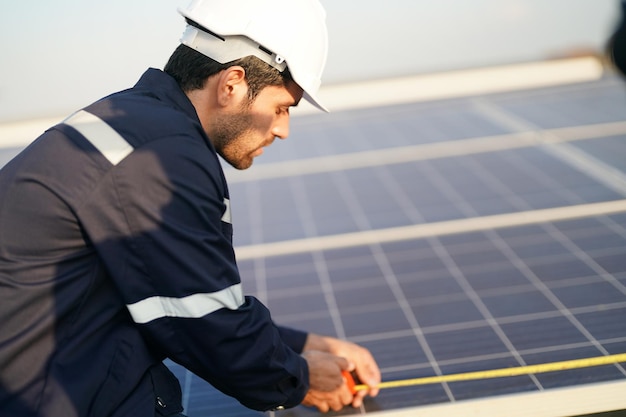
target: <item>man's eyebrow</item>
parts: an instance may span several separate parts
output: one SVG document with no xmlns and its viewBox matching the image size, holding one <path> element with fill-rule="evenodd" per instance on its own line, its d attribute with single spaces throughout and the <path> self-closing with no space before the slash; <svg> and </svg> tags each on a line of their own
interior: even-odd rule
<svg viewBox="0 0 626 417">
<path fill-rule="evenodd" d="M 294 107 L 298 106 L 298 105 L 301 100 L 302 99 L 298 99 L 296 100 L 289 98 L 291 99 L 286 99 L 283 101 L 279 102 L 279 106 L 282 107 Z"/>
</svg>

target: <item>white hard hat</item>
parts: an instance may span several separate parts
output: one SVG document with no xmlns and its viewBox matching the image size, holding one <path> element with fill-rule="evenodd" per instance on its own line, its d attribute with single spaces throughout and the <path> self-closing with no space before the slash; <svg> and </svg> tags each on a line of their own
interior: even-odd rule
<svg viewBox="0 0 626 417">
<path fill-rule="evenodd" d="M 281 71 L 288 67 L 294 80 L 304 91 L 303 97 L 312 104 L 321 110 L 328 111 L 316 98 L 321 82 L 321 76 L 326 62 L 328 46 L 325 12 L 318 0 L 193 0 L 188 7 L 178 11 L 186 18 L 196 24 L 188 25 L 181 40 L 182 43 L 221 63 L 225 63 L 250 55 L 256 56 Z"/>
</svg>

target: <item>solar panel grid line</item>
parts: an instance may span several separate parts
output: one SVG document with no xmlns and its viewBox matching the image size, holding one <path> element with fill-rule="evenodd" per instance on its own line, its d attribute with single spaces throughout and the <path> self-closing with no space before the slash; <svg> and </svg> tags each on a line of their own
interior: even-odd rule
<svg viewBox="0 0 626 417">
<path fill-rule="evenodd" d="M 349 182 L 345 177 L 342 170 L 331 174 L 331 180 L 336 186 L 343 201 L 347 208 L 350 215 L 354 220 L 358 229 L 361 230 L 371 230 L 372 228 L 364 211 L 357 201 L 359 201 L 358 197 L 353 193 L 353 189 Z"/>
<path fill-rule="evenodd" d="M 461 271 L 443 247 L 439 244 L 435 238 L 429 238 L 428 241 L 444 264 L 450 274 L 457 282 L 463 290 L 465 294 L 469 296 L 471 300 L 478 309 L 487 323 L 493 329 L 512 355 L 521 366 L 526 364 L 506 335 L 499 326 L 494 318 L 470 285 L 464 278 Z M 442 189 L 449 194 L 451 194 L 451 199 L 455 199 L 462 200 L 451 188 L 445 180 L 432 172 L 428 172 L 429 176 L 436 176 L 437 181 Z M 415 220 L 422 220 L 416 208 L 411 209 L 407 204 L 403 205 L 406 210 L 410 210 L 409 217 L 415 218 Z M 394 196 L 400 200 L 405 201 L 406 197 L 401 189 L 395 188 Z M 467 211 L 470 216 L 474 216 L 477 214 L 469 207 L 462 206 L 463 210 Z M 542 389 L 541 383 L 532 375 L 530 377 L 538 388 Z"/>
<path fill-rule="evenodd" d="M 453 301 L 454 297 L 447 298 L 441 297 L 441 299 L 430 300 L 418 299 L 410 299 L 415 301 L 420 300 L 420 305 L 428 305 L 437 304 L 445 300 L 449 301 Z M 581 286 L 580 282 L 568 283 L 563 283 L 560 285 L 552 285 L 551 288 L 561 288 L 571 286 Z M 343 308 L 344 313 L 357 313 L 360 311 L 358 307 Z M 387 303 L 380 303 L 371 305 L 372 309 L 376 308 L 385 309 L 389 304 Z M 508 294 L 518 294 L 530 291 L 531 290 L 525 289 L 522 291 L 518 290 L 514 291 L 509 291 L 499 295 Z M 614 304 L 619 306 L 619 303 L 615 304 L 612 300 L 609 304 L 605 303 L 603 308 L 608 309 Z M 493 297 L 493 295 L 487 295 L 482 291 L 478 291 L 482 298 L 489 297 Z M 471 326 L 473 322 L 465 322 L 464 326 Z M 534 318 L 539 318 L 541 313 L 535 313 Z M 518 317 L 525 317 L 530 315 L 526 314 Z M 450 324 L 443 327 L 450 328 Z M 477 322 L 479 326 L 481 322 Z"/>
<path fill-rule="evenodd" d="M 584 369 L 623 362 L 626 362 L 626 353 L 612 355 L 598 356 L 589 358 L 575 359 L 568 360 L 513 367 L 491 369 L 478 371 L 464 372 L 439 376 L 433 376 L 393 380 L 381 382 L 378 386 L 379 389 L 384 389 L 433 384 L 444 382 L 472 381 L 477 380 L 518 376 L 527 375 L 533 376 L 537 374 L 553 372 L 576 369 Z M 365 384 L 355 384 L 354 390 L 359 391 L 369 389 L 369 386 Z"/>
<path fill-rule="evenodd" d="M 391 196 L 398 205 L 400 209 L 404 212 L 412 223 L 416 224 L 424 221 L 423 217 L 415 207 L 410 198 L 407 196 L 402 187 L 394 178 L 387 168 L 383 166 L 375 170 L 376 175 L 385 186 Z"/>
<path fill-rule="evenodd" d="M 551 288 L 566 288 L 570 286 L 580 286 L 588 284 L 600 283 L 605 282 L 610 280 L 612 285 L 617 288 L 619 292 L 623 293 L 622 286 L 624 285 L 611 274 L 605 272 L 601 274 L 596 276 L 583 276 L 575 278 L 571 278 L 567 280 L 550 282 L 547 285 Z"/>
<path fill-rule="evenodd" d="M 516 349 L 485 305 L 465 278 L 461 270 L 443 246 L 438 242 L 436 238 L 429 238 L 428 240 L 439 256 L 443 261 L 449 273 L 461 287 L 466 295 L 468 295 L 472 302 L 482 315 L 484 319 L 497 335 L 500 340 L 511 353 L 516 360 L 518 364 L 523 365 L 527 364 Z M 458 201 L 458 205 L 465 214 L 469 217 L 476 217 L 477 213 L 469 206 L 447 181 L 427 164 L 426 166 L 429 170 L 428 175 L 435 178 L 435 182 L 449 197 L 452 201 Z M 539 389 L 543 389 L 541 384 L 534 375 L 529 375 L 533 382 Z"/>
<path fill-rule="evenodd" d="M 511 114 L 484 97 L 475 97 L 470 100 L 473 107 L 481 114 L 493 122 L 502 126 L 508 131 L 513 133 L 520 132 L 534 132 L 537 136 L 539 131 L 538 127 L 516 115 Z"/>
<path fill-rule="evenodd" d="M 409 323 L 413 333 L 425 354 L 432 369 L 438 375 L 442 375 L 442 371 L 439 366 L 436 359 L 423 335 L 420 325 L 412 311 L 407 301 L 401 288 L 395 279 L 394 273 L 388 262 L 387 258 L 379 247 L 373 245 L 371 249 L 374 260 L 382 272 L 382 276 L 385 281 L 391 290 L 402 312 Z M 352 189 L 346 182 L 340 171 L 332 176 L 334 182 L 338 184 L 341 195 L 348 207 L 353 218 L 358 219 L 357 224 L 361 230 L 370 230 L 371 228 L 362 207 L 356 203 L 358 200 L 352 193 Z M 447 383 L 443 383 L 443 388 L 450 401 L 454 401 L 454 396 Z"/>
<path fill-rule="evenodd" d="M 328 270 L 322 255 L 319 251 L 313 251 L 312 254 L 314 261 L 314 267 L 321 285 L 325 301 L 333 323 L 336 336 L 345 339 L 346 335 L 337 304 L 334 294 L 331 281 L 328 275 Z M 304 228 L 308 235 L 313 236 L 317 236 L 316 224 L 311 220 L 313 217 L 311 211 L 311 203 L 307 195 L 302 192 L 302 188 L 297 183 L 297 179 L 292 179 L 289 183 L 291 191 L 295 197 L 296 205 L 301 222 L 305 225 Z"/>
<path fill-rule="evenodd" d="M 584 140 L 605 138 L 605 137 L 622 135 L 626 134 L 626 122 L 620 121 L 615 122 L 597 123 L 589 125 L 566 127 L 543 130 L 542 140 L 546 142 L 574 142 Z"/>
<path fill-rule="evenodd" d="M 501 324 L 511 324 L 535 321 L 543 319 L 549 319 L 563 317 L 563 311 L 556 309 L 558 310 L 545 311 L 534 313 L 529 313 L 520 315 L 516 315 L 504 317 L 499 317 L 498 320 Z M 596 306 L 586 306 L 582 307 L 577 307 L 567 310 L 571 313 L 576 315 L 597 311 L 598 307 Z M 623 309 L 624 305 L 622 302 L 604 305 L 603 306 L 603 310 L 618 310 Z M 427 331 L 437 332 L 450 330 L 450 329 L 438 326 L 433 326 Z M 592 340 L 587 339 L 584 343 L 585 347 L 594 345 Z M 476 326 L 481 326 L 483 322 L 477 321 Z M 565 344 L 570 346 L 570 343 Z"/>
<path fill-rule="evenodd" d="M 553 153 L 557 153 L 560 157 L 585 172 L 592 175 L 620 191 L 623 191 L 620 177 L 624 175 L 620 171 L 616 182 L 612 170 L 608 170 L 602 163 L 587 155 L 569 148 L 565 148 L 563 144 L 550 146 L 549 150 Z M 512 129 L 526 130 L 530 127 L 528 123 L 497 108 L 487 105 L 483 99 L 476 103 L 478 107 L 492 118 L 503 124 L 507 125 Z M 589 257 L 577 248 L 572 248 L 571 242 L 567 240 L 552 226 L 550 232 L 559 237 L 561 242 L 573 249 L 575 254 L 589 263 Z M 589 338 L 600 350 L 604 354 L 608 353 L 578 321 L 573 321 L 574 325 Z M 553 303 L 559 302 L 558 308 L 563 311 L 564 307 L 552 293 L 546 293 Z M 606 275 L 606 270 L 598 271 L 599 266 L 593 261 L 592 268 L 596 269 L 597 273 Z M 571 321 L 575 318 L 567 312 L 566 314 Z M 619 366 L 622 373 L 625 372 L 623 367 Z M 615 288 L 624 287 L 618 284 Z M 547 287 L 541 288 L 545 291 Z M 618 186 L 614 185 L 617 181 Z M 549 135 L 545 133 L 542 135 Z M 547 228 L 550 226 L 543 226 Z"/>
<path fill-rule="evenodd" d="M 543 228 L 548 229 L 548 232 L 566 247 L 579 258 L 583 259 L 588 264 L 601 276 L 609 275 L 602 269 L 582 251 L 577 247 L 568 239 L 567 239 L 554 227 L 547 224 L 542 226 Z M 612 282 L 616 288 L 623 292 L 624 286 L 618 283 L 617 284 L 614 279 Z M 556 298 L 551 294 L 544 294 L 554 302 Z M 526 209 L 525 205 L 522 201 L 519 205 Z M 564 306 L 559 304 L 557 307 L 561 310 Z M 543 291 L 547 290 L 547 286 L 540 289 Z M 508 247 L 507 253 L 513 254 Z M 497 242 L 501 243 L 500 238 Z M 496 235 L 495 234 L 487 232 L 492 235 Z M 602 352 L 606 354 L 608 352 L 604 351 Z M 497 235 L 493 237 L 497 239 Z M 588 333 L 587 337 L 591 337 Z M 622 367 L 622 372 L 624 371 Z"/>
<path fill-rule="evenodd" d="M 314 218 L 311 203 L 309 200 L 309 196 L 304 192 L 305 187 L 301 183 L 300 177 L 293 177 L 288 181 L 288 185 L 291 192 L 293 194 L 296 205 L 298 217 L 303 226 L 305 232 L 305 236 L 313 237 L 318 236 L 317 226 L 312 219 Z"/>
<path fill-rule="evenodd" d="M 609 353 L 606 350 L 576 318 L 574 314 L 569 310 L 551 290 L 548 286 L 543 283 L 511 249 L 507 244 L 500 239 L 497 235 L 493 234 L 494 238 L 498 240 L 501 249 L 509 258 L 513 264 L 525 274 L 529 280 L 545 297 L 549 299 L 559 312 L 561 312 L 586 338 L 590 340 L 593 345 L 597 347 L 600 352 L 606 355 Z M 487 232 L 488 234 L 492 234 L 492 232 Z M 624 369 L 620 367 L 623 373 Z"/>
<path fill-rule="evenodd" d="M 267 276 L 265 268 L 265 264 L 259 259 L 254 259 L 254 274 L 253 274 L 255 281 L 255 296 L 263 303 L 268 304 L 268 293 L 269 291 L 267 287 Z"/>
<path fill-rule="evenodd" d="M 592 123 L 623 121 L 623 106 L 626 96 L 623 83 L 614 77 L 608 77 L 605 81 L 588 84 L 589 88 L 566 90 L 568 89 L 546 89 L 542 91 L 528 91 L 523 94 L 508 94 L 496 96 L 490 96 L 501 106 L 534 122 L 543 129 L 547 129 Z M 533 106 L 526 106 L 531 102 Z"/>
<path fill-rule="evenodd" d="M 559 191 L 557 190 L 559 189 L 555 190 L 555 192 Z"/>
<path fill-rule="evenodd" d="M 316 270 L 321 283 L 323 295 L 333 323 L 336 336 L 343 339 L 347 338 L 346 333 L 341 316 L 337 300 L 336 300 L 331 281 L 328 274 L 328 269 L 320 251 L 313 252 L 315 270 Z"/>
<path fill-rule="evenodd" d="M 511 358 L 511 352 L 497 352 L 488 354 L 478 355 L 466 356 L 449 359 L 444 359 L 439 361 L 440 365 L 445 366 L 466 364 L 470 364 L 482 361 L 505 358 Z M 538 348 L 522 349 L 518 351 L 521 356 L 529 356 L 535 354 L 539 354 L 551 352 L 559 352 L 563 351 L 590 347 L 589 343 L 569 343 L 567 344 L 557 345 Z M 386 368 L 387 372 L 391 370 L 391 368 Z"/>
<path fill-rule="evenodd" d="M 581 198 L 570 190 L 561 186 L 557 181 L 550 176 L 544 174 L 533 166 L 512 155 L 506 155 L 507 161 L 514 162 L 514 166 L 530 178 L 547 185 L 549 189 L 562 196 L 570 205 L 586 203 Z M 480 174 L 501 190 L 507 201 L 509 201 L 521 211 L 529 210 L 533 208 L 520 196 L 511 190 L 494 175 L 481 168 L 479 164 L 475 164 L 474 168 Z"/>
<path fill-rule="evenodd" d="M 391 289 L 403 313 L 411 326 L 412 331 L 428 360 L 428 363 L 436 375 L 444 375 L 430 347 L 428 342 L 424 336 L 423 330 L 413 312 L 409 303 L 404 294 L 386 257 L 382 252 L 379 247 L 373 247 L 374 257 L 383 271 L 383 277 Z M 443 388 L 450 401 L 454 401 L 454 397 L 447 383 L 443 383 Z"/>
<path fill-rule="evenodd" d="M 245 173 L 236 171 L 228 171 L 229 182 L 234 184 L 239 182 L 256 181 L 263 179 L 286 177 L 292 175 L 299 175 L 393 164 L 428 159 L 442 158 L 511 149 L 536 146 L 539 141 L 551 143 L 573 142 L 626 134 L 626 122 L 609 122 L 589 125 L 541 130 L 526 125 L 518 131 L 497 135 L 450 140 L 415 145 L 337 154 L 333 154 L 329 151 L 321 151 L 322 156 L 264 164 L 255 167 L 255 175 L 251 177 Z M 484 110 L 486 100 L 482 99 L 480 108 Z"/>
<path fill-rule="evenodd" d="M 483 98 L 473 99 L 473 102 L 477 109 L 495 122 L 501 124 L 514 132 L 518 131 L 522 132 L 535 131 L 545 150 L 551 154 L 575 167 L 626 196 L 626 174 L 600 161 L 587 153 L 576 149 L 570 146 L 554 133 L 549 131 L 543 131 L 533 124 L 519 116 L 512 114 Z"/>
<path fill-rule="evenodd" d="M 505 346 L 519 365 L 525 365 L 526 363 L 504 331 L 477 294 L 465 278 L 462 272 L 444 248 L 437 242 L 435 238 L 428 239 L 436 241 L 433 243 L 438 250 L 438 255 L 444 259 L 451 276 L 456 280 L 463 289 L 465 294 L 468 295 L 472 302 L 480 312 L 488 326 L 495 332 L 500 340 Z M 543 389 L 541 384 L 534 375 L 529 375 L 533 382 L 539 389 Z"/>
<path fill-rule="evenodd" d="M 384 374 L 390 374 L 397 373 L 405 371 L 415 371 L 432 370 L 432 365 L 429 363 L 414 363 L 410 364 L 405 364 L 394 366 L 387 366 L 382 368 L 381 371 Z M 489 359 L 493 359 L 493 355 L 485 355 L 477 358 L 472 358 L 473 361 L 478 360 Z M 441 361 L 442 360 L 438 361 L 438 365 L 445 366 L 450 364 L 445 361 Z"/>
<path fill-rule="evenodd" d="M 596 280 L 600 279 L 603 276 L 598 274 L 591 277 L 587 277 L 579 278 L 577 284 L 584 282 L 583 279 L 592 282 L 591 279 Z M 509 293 L 513 291 L 526 291 L 529 285 L 522 286 L 518 286 L 507 289 L 506 293 Z M 549 258 L 542 257 L 541 259 L 547 259 L 544 261 L 549 263 L 559 259 L 562 255 L 554 255 Z M 490 294 L 505 293 L 505 290 L 494 290 L 492 289 Z M 563 286 L 568 284 L 566 283 L 560 283 L 558 282 L 552 285 L 555 286 Z M 481 293 L 485 295 L 485 296 L 490 295 L 487 291 L 483 290 Z M 341 284 L 336 284 L 335 289 L 337 290 L 341 288 Z M 367 283 L 360 281 L 359 284 L 361 287 Z M 430 297 L 429 300 L 432 301 L 436 301 L 436 298 Z M 471 271 L 471 267 L 466 267 L 465 270 L 467 271 Z M 344 284 L 344 288 L 350 288 L 350 286 Z M 482 266 L 477 269 L 475 267 L 474 271 L 482 269 Z M 398 257 L 393 260 L 397 261 Z M 528 260 L 525 261 L 529 264 Z"/>
<path fill-rule="evenodd" d="M 531 355 L 545 353 L 559 353 L 570 350 L 575 350 L 583 348 L 588 348 L 593 347 L 587 342 L 573 342 L 571 343 L 566 343 L 558 345 L 549 346 L 545 346 L 538 348 L 532 348 L 520 350 L 521 353 L 525 355 Z M 622 336 L 621 338 L 603 339 L 602 341 L 607 344 L 614 343 L 620 343 L 624 342 L 624 338 Z"/>
<path fill-rule="evenodd" d="M 508 254 L 508 257 L 517 264 L 527 267 L 533 265 L 532 261 L 526 260 L 522 260 L 508 244 L 494 234 L 494 239 L 498 240 L 500 249 Z M 570 255 L 581 251 L 573 244 L 567 245 L 568 240 L 557 230 L 553 228 L 550 224 L 544 224 L 540 226 L 547 231 L 546 232 L 556 240 L 564 242 L 571 250 L 565 259 L 569 258 Z M 552 262 L 549 258 L 543 261 L 549 264 L 553 264 L 554 260 L 558 259 L 560 255 L 552 257 Z M 602 270 L 596 270 L 598 277 L 603 276 L 599 274 L 606 274 L 606 271 Z"/>
<path fill-rule="evenodd" d="M 255 245 L 239 246 L 236 250 L 238 259 L 243 260 L 259 257 L 269 257 L 308 252 L 314 250 L 323 250 L 336 249 L 372 243 L 389 242 L 414 239 L 422 237 L 464 233 L 495 228 L 506 228 L 552 221 L 558 221 L 602 214 L 618 213 L 626 211 L 626 200 L 584 204 L 573 206 L 534 210 L 526 212 L 521 212 L 452 220 L 393 228 L 347 233 L 336 235 L 314 237 Z"/>
<path fill-rule="evenodd" d="M 617 280 L 594 260 L 588 253 L 584 251 L 560 231 L 549 223 L 542 226 L 548 231 L 548 233 L 552 236 L 578 258 L 586 264 L 600 277 L 612 285 L 612 286 L 626 296 L 626 286 Z"/>
<path fill-rule="evenodd" d="M 514 192 L 498 177 L 491 171 L 485 168 L 484 165 L 473 159 L 468 159 L 467 163 L 470 165 L 468 169 L 475 173 L 479 178 L 482 181 L 496 191 L 504 200 L 508 202 L 518 211 L 528 211 L 533 209 L 524 199 Z M 514 166 L 530 176 L 539 176 L 538 171 L 529 169 L 527 164 L 521 163 L 513 159 L 510 155 L 506 155 L 507 161 L 511 163 L 510 167 Z M 549 183 L 552 183 L 552 179 L 542 176 L 542 180 Z M 557 188 L 553 184 L 550 188 Z"/>
<path fill-rule="evenodd" d="M 519 133 L 432 143 L 371 151 L 367 150 L 346 154 L 333 155 L 261 165 L 256 168 L 254 180 L 287 177 L 293 175 L 302 175 L 338 171 L 411 162 L 420 160 L 442 158 L 510 149 L 532 146 L 536 145 L 536 134 L 532 133 Z M 230 172 L 229 177 L 229 183 L 236 183 L 250 181 L 250 177 L 242 173 Z"/>
<path fill-rule="evenodd" d="M 430 162 L 426 161 L 421 168 L 423 169 L 424 175 L 431 179 L 435 187 L 442 192 L 443 195 L 458 208 L 460 209 L 462 215 L 466 218 L 473 218 L 478 219 L 480 216 L 463 197 L 457 192 L 452 184 L 445 178 L 443 174 L 436 170 Z"/>
<path fill-rule="evenodd" d="M 268 302 L 267 292 L 266 277 L 265 264 L 259 259 L 254 259 L 254 266 L 255 292 L 256 297 L 264 303 Z M 249 219 L 249 224 L 260 224 L 263 220 L 263 213 L 259 206 L 250 206 L 246 212 Z M 261 191 L 258 187 L 246 186 L 246 199 L 252 201 L 260 198 Z M 252 242 L 261 243 L 263 240 L 262 230 L 259 228 L 251 228 L 249 232 Z"/>
<path fill-rule="evenodd" d="M 507 358 L 515 358 L 510 352 L 493 352 L 488 354 L 476 355 L 462 356 L 451 359 L 442 359 L 438 360 L 438 365 L 446 367 L 453 365 L 471 364 L 484 361 Z M 550 352 L 559 352 L 581 348 L 586 348 L 591 346 L 587 343 L 570 343 L 566 344 L 545 347 L 528 349 L 522 349 L 518 351 L 521 356 L 528 356 L 539 353 L 542 354 Z M 381 369 L 384 375 L 400 371 L 413 370 L 428 370 L 433 369 L 429 363 L 414 363 L 395 366 L 388 366 Z M 617 341 L 623 342 L 625 338 L 611 339 L 603 340 L 603 342 L 609 343 Z M 585 357 L 581 359 L 587 359 Z M 398 337 L 393 338 L 397 339 Z"/>
<path fill-rule="evenodd" d="M 604 163 L 591 155 L 585 152 L 575 148 L 566 143 L 561 142 L 557 144 L 551 143 L 547 143 L 542 146 L 546 151 L 564 161 L 586 173 L 590 176 L 597 179 L 602 183 L 620 193 L 626 196 L 626 175 L 621 171 Z"/>
</svg>

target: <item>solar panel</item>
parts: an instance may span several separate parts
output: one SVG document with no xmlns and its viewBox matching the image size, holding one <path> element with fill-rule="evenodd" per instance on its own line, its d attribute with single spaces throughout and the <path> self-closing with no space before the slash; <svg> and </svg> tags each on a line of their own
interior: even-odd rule
<svg viewBox="0 0 626 417">
<path fill-rule="evenodd" d="M 621 79 L 606 77 L 595 82 L 506 93 L 294 117 L 290 140 L 276 144 L 245 173 L 228 169 L 235 241 L 244 288 L 268 305 L 277 323 L 349 339 L 370 349 L 381 366 L 384 381 L 505 368 L 626 353 L 626 95 Z M 378 397 L 367 399 L 361 409 L 348 409 L 331 415 L 369 414 L 387 416 L 471 415 L 469 410 L 486 415 L 562 416 L 626 408 L 626 369 L 622 363 L 595 367 L 505 378 L 439 383 L 382 390 Z M 176 364 L 167 363 L 182 382 L 186 413 L 192 417 L 215 415 L 238 417 L 266 415 L 248 410 Z M 288 417 L 318 416 L 317 410 L 301 407 L 269 414 Z M 0 165 L 16 150 L 0 150 Z"/>
<path fill-rule="evenodd" d="M 626 206 L 624 180 L 626 97 L 618 79 L 607 78 L 597 82 L 520 92 L 303 117 L 293 121 L 292 139 L 271 148 L 264 160 L 245 173 L 229 171 L 236 241 L 245 288 L 266 302 L 278 323 L 345 338 L 369 347 L 380 364 L 384 381 L 538 364 L 626 352 Z M 539 411 L 552 406 L 548 394 L 566 392 L 581 412 L 605 411 L 625 404 L 612 405 L 593 390 L 599 386 L 610 398 L 615 383 L 625 385 L 626 370 L 620 364 L 550 373 L 384 390 L 358 410 L 346 410 L 337 414 L 420 415 L 453 412 L 451 407 L 477 405 L 481 399 L 508 399 L 503 409 L 513 416 L 515 398 L 524 400 L 526 416 L 534 403 Z M 258 415 L 217 394 L 191 375 L 190 399 L 211 391 L 201 411 L 189 403 L 189 415 Z M 318 412 L 300 406 L 275 415 L 312 416 Z M 545 415 L 572 415 L 565 404 Z M 590 409 L 579 387 L 595 397 Z"/>
</svg>

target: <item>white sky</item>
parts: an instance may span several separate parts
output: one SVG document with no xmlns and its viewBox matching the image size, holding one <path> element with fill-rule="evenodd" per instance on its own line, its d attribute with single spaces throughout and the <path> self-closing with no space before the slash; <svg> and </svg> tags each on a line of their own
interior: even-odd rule
<svg viewBox="0 0 626 417">
<path fill-rule="evenodd" d="M 320 0 L 326 8 L 330 42 L 328 63 L 323 79 L 324 83 L 334 83 L 544 59 L 572 48 L 602 49 L 618 17 L 619 5 L 617 0 Z M 132 86 L 147 67 L 161 68 L 177 44 L 184 27 L 184 20 L 175 10 L 186 5 L 189 0 L 1 0 L 3 4 L 0 16 L 0 123 L 39 117 L 62 116 L 112 92 Z"/>
</svg>

